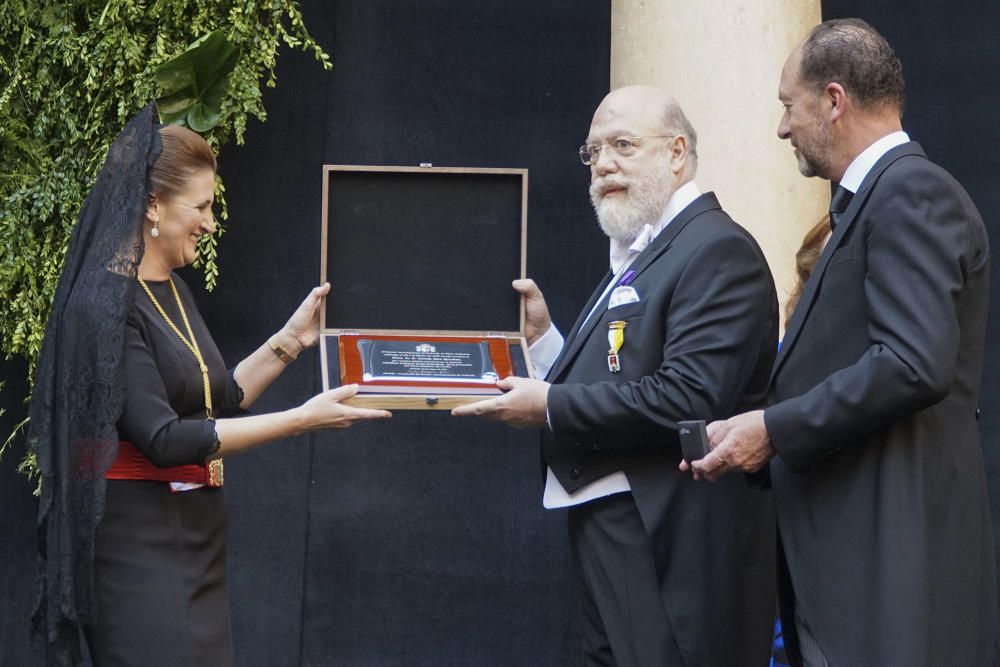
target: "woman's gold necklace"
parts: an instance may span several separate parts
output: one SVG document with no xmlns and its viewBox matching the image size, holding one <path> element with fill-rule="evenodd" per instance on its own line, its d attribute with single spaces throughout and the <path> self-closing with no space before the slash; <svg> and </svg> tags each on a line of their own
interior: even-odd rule
<svg viewBox="0 0 1000 667">
<path fill-rule="evenodd" d="M 150 299 L 156 309 L 171 329 L 192 353 L 197 361 L 202 375 L 206 416 L 207 419 L 212 419 L 212 410 L 211 391 L 208 370 L 190 324 L 178 292 L 172 280 L 168 276 L 168 281 L 175 299 L 189 338 L 185 338 L 179 329 L 166 313 L 144 280 L 140 277 L 138 281 Z M 209 486 L 216 487 L 222 487 L 224 475 L 223 459 L 219 458 L 208 461 L 206 465 L 208 482 Z"/>
<path fill-rule="evenodd" d="M 186 338 L 166 313 L 144 280 L 140 277 L 138 281 L 150 299 L 156 309 L 170 328 L 191 352 L 197 361 L 202 375 L 206 415 L 207 419 L 212 419 L 212 406 L 210 384 L 208 370 L 193 332 L 178 292 L 172 280 L 167 278 L 174 296 L 189 338 Z"/>
</svg>

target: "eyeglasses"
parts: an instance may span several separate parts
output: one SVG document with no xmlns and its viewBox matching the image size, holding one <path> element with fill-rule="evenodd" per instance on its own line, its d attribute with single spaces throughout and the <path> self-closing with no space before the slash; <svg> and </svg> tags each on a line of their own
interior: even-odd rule
<svg viewBox="0 0 1000 667">
<path fill-rule="evenodd" d="M 640 140 L 651 138 L 673 138 L 678 135 L 648 135 L 646 136 L 621 136 L 600 144 L 587 144 L 580 146 L 578 151 L 582 164 L 590 166 L 597 162 L 601 152 L 606 146 L 619 156 L 625 158 L 633 156 L 637 151 L 641 144 Z"/>
</svg>

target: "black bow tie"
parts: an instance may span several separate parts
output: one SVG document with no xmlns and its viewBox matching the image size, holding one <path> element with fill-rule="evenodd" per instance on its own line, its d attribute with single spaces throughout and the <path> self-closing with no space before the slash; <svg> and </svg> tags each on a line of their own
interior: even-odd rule
<svg viewBox="0 0 1000 667">
<path fill-rule="evenodd" d="M 842 186 L 837 185 L 832 195 L 829 209 L 831 230 L 835 229 L 841 215 L 847 208 L 853 196 L 852 192 Z"/>
</svg>

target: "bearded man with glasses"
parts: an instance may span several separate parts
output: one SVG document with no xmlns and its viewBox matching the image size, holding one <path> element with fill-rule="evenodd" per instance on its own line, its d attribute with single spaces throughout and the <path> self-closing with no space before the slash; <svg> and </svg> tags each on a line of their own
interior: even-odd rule
<svg viewBox="0 0 1000 667">
<path fill-rule="evenodd" d="M 590 193 L 600 227 L 610 239 L 610 266 L 566 338 L 553 326 L 541 292 L 532 280 L 516 281 L 513 287 L 527 296 L 526 332 L 538 381 L 511 377 L 500 382 L 506 394 L 453 410 L 455 415 L 476 415 L 543 429 L 544 507 L 566 509 L 581 612 L 584 663 L 588 665 L 767 665 L 775 601 L 774 522 L 769 495 L 736 478 L 700 486 L 679 470 L 678 420 L 719 418 L 762 404 L 777 343 L 778 309 L 773 281 L 761 251 L 751 236 L 728 217 L 713 193 L 702 193 L 694 181 L 697 164 L 695 133 L 678 104 L 658 88 L 632 86 L 612 91 L 598 107 L 580 158 L 592 170 Z"/>
</svg>

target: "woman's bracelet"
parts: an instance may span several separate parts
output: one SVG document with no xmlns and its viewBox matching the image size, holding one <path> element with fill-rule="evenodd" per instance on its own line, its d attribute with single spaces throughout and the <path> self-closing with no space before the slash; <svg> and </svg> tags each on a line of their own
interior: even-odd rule
<svg viewBox="0 0 1000 667">
<path fill-rule="evenodd" d="M 293 356 L 276 340 L 276 335 L 270 338 L 268 342 L 271 349 L 275 354 L 284 364 L 288 364 L 297 359 L 297 355 Z"/>
</svg>

